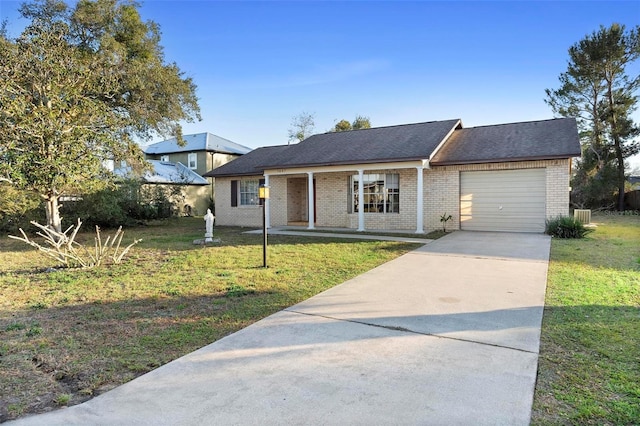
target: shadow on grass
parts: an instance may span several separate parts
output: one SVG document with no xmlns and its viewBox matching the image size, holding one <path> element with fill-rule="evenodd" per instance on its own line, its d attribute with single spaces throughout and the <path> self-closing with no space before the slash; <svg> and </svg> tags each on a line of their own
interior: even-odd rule
<svg viewBox="0 0 640 426">
<path fill-rule="evenodd" d="M 0 332 L 4 343 L 3 356 L 6 361 L 17 356 L 32 360 L 35 370 L 23 376 L 21 380 L 33 380 L 28 374 L 45 375 L 56 383 L 62 393 L 71 395 L 71 405 L 87 400 L 87 388 L 95 397 L 106 384 L 100 379 L 107 368 L 114 376 L 108 388 L 140 375 L 176 358 L 204 346 L 305 298 L 287 295 L 277 291 L 255 292 L 231 287 L 216 295 L 195 297 L 171 296 L 99 304 L 93 303 L 12 312 L 0 311 Z M 178 373 L 191 372 L 157 384 L 171 383 L 170 392 L 176 392 L 176 386 L 191 386 L 211 373 L 222 374 L 226 371 L 258 371 L 280 359 L 289 365 L 303 365 L 310 354 L 333 348 L 343 342 L 371 341 L 376 339 L 405 338 L 416 333 L 437 335 L 478 331 L 480 336 L 489 331 L 519 333 L 524 329 L 535 327 L 541 306 L 478 312 L 364 318 L 353 315 L 347 322 L 319 316 L 290 312 L 263 324 L 241 338 L 229 340 L 208 350 L 211 355 L 197 370 L 198 357 L 189 360 L 187 370 L 174 370 Z M 571 363 L 598 362 L 599 357 L 618 358 L 629 365 L 626 371 L 596 371 L 584 380 L 600 380 L 605 383 L 636 382 L 640 377 L 632 341 L 637 341 L 639 326 L 638 310 L 631 306 L 593 306 L 546 307 L 545 316 L 552 318 L 554 327 L 574 329 L 562 354 L 569 370 Z M 620 401 L 635 402 L 633 390 L 618 387 L 615 398 Z M 52 399 L 49 405 L 29 408 L 28 401 L 23 414 L 57 408 Z M 469 351 L 472 343 L 464 339 L 455 345 Z M 594 340 L 588 351 L 580 350 L 587 340 Z M 49 397 L 45 395 L 27 395 L 32 401 Z M 33 334 L 33 323 L 38 323 L 42 332 Z M 541 368 L 565 368 L 542 363 Z M 3 394 L 15 399 L 8 389 L 2 389 Z M 272 371 L 271 374 L 286 374 L 286 371 Z M 626 344 L 620 354 L 615 348 Z M 543 339 L 542 357 L 546 357 Z M 358 306 L 345 306 L 346 311 Z M 625 336 L 626 341 L 617 340 Z"/>
</svg>

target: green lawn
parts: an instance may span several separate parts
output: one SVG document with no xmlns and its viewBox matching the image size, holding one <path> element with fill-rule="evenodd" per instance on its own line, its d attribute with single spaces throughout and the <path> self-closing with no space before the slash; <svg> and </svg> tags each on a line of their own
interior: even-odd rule
<svg viewBox="0 0 640 426">
<path fill-rule="evenodd" d="M 122 265 L 91 270 L 51 269 L 54 265 L 25 244 L 0 237 L 0 421 L 61 406 L 79 403 L 237 330 L 249 324 L 415 248 L 415 244 L 284 236 L 269 237 L 269 269 L 262 269 L 262 235 L 244 235 L 239 228 L 216 228 L 216 236 L 223 241 L 212 247 L 194 246 L 191 241 L 203 237 L 204 223 L 201 218 L 186 218 L 125 231 L 124 243 L 143 238 Z M 640 216 L 596 216 L 597 229 L 584 240 L 553 240 L 537 382 L 532 421 L 533 425 L 560 424 L 628 425 L 640 423 Z M 82 236 L 90 242 L 92 233 Z"/>
<path fill-rule="evenodd" d="M 241 228 L 217 228 L 214 236 L 222 241 L 214 246 L 194 246 L 193 241 L 204 236 L 204 222 L 201 217 L 183 219 L 125 231 L 123 245 L 137 238 L 144 238 L 142 242 L 134 247 L 124 263 L 113 267 L 88 270 L 49 269 L 55 265 L 25 244 L 3 236 L 0 240 L 0 421 L 83 401 L 242 328 L 262 318 L 329 288 L 419 246 L 405 243 L 288 236 L 269 237 L 268 257 L 269 269 L 262 268 L 262 235 L 244 235 Z M 83 238 L 92 242 L 93 234 L 84 234 Z M 104 236 L 114 234 L 106 230 Z"/>
<path fill-rule="evenodd" d="M 598 227 L 583 240 L 553 240 L 541 340 L 541 347 L 532 421 L 534 425 L 558 424 L 579 425 L 640 425 L 640 216 L 625 216 L 603 215 L 592 218 Z"/>
</svg>

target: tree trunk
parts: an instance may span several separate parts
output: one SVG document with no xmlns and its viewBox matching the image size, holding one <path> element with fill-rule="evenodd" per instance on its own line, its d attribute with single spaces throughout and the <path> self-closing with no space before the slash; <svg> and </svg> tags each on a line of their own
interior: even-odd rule
<svg viewBox="0 0 640 426">
<path fill-rule="evenodd" d="M 49 195 L 46 199 L 45 207 L 47 220 L 47 226 L 59 232 L 62 232 L 61 223 L 61 219 L 59 211 L 59 207 L 58 196 L 54 195 Z"/>
<path fill-rule="evenodd" d="M 610 127 L 611 125 L 611 133 L 614 143 L 614 147 L 617 164 L 617 182 L 618 190 L 617 211 L 624 211 L 625 207 L 624 199 L 625 193 L 625 181 L 624 158 L 622 150 L 622 143 L 618 128 L 616 112 L 610 83 L 609 88 L 609 107 L 611 110 Z"/>
<path fill-rule="evenodd" d="M 618 181 L 618 196 L 617 207 L 618 211 L 625 211 L 625 181 L 624 160 L 621 147 L 618 138 L 615 138 L 615 144 L 616 156 L 618 164 L 618 173 L 617 177 Z"/>
<path fill-rule="evenodd" d="M 615 102 L 613 95 L 613 78 L 607 78 L 607 91 L 608 105 L 610 117 L 609 118 L 611 134 L 614 142 L 614 146 L 617 163 L 617 174 L 618 194 L 617 207 L 618 211 L 624 211 L 625 203 L 624 204 L 625 186 L 624 159 L 622 151 L 622 143 L 618 127 L 617 114 Z"/>
</svg>

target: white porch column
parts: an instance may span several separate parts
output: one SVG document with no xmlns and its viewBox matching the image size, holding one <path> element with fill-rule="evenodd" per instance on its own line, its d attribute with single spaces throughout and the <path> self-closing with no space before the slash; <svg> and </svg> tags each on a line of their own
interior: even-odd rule
<svg viewBox="0 0 640 426">
<path fill-rule="evenodd" d="M 265 202 L 264 209 L 265 207 L 265 216 L 266 228 L 270 228 L 270 199 L 266 199 Z M 264 174 L 264 184 L 265 186 L 269 186 L 269 175 Z"/>
<path fill-rule="evenodd" d="M 417 217 L 416 224 L 416 233 L 420 234 L 424 234 L 424 226 L 423 222 L 424 210 L 424 205 L 423 182 L 423 166 L 416 167 L 417 171 L 417 204 L 416 213 Z"/>
<path fill-rule="evenodd" d="M 365 231 L 364 205 L 364 187 L 363 183 L 364 177 L 364 169 L 358 169 L 359 178 L 358 193 L 358 227 L 357 231 Z"/>
<path fill-rule="evenodd" d="M 314 203 L 315 193 L 314 195 L 313 176 L 313 172 L 308 172 L 308 229 L 315 229 L 315 217 L 314 213 L 315 209 Z"/>
</svg>

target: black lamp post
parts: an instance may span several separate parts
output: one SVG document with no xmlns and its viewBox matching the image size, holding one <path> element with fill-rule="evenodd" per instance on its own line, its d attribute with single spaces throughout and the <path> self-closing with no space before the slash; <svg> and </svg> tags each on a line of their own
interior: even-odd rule
<svg viewBox="0 0 640 426">
<path fill-rule="evenodd" d="M 263 185 L 259 187 L 259 197 L 261 201 L 262 206 L 263 232 L 263 267 L 267 269 L 267 237 L 266 214 L 266 200 L 269 199 L 269 186 Z"/>
</svg>

